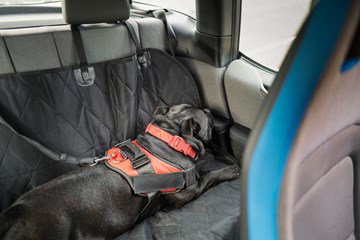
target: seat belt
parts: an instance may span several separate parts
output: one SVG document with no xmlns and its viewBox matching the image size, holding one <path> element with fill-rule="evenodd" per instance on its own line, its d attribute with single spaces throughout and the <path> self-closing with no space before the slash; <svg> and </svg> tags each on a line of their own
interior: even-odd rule
<svg viewBox="0 0 360 240">
<path fill-rule="evenodd" d="M 166 16 L 165 10 L 161 9 L 162 10 L 158 10 L 150 11 L 154 17 L 161 20 L 164 24 L 166 29 L 168 40 L 168 46 L 172 56 L 175 57 L 176 49 L 178 45 L 178 41 L 174 31 L 168 20 Z"/>
</svg>

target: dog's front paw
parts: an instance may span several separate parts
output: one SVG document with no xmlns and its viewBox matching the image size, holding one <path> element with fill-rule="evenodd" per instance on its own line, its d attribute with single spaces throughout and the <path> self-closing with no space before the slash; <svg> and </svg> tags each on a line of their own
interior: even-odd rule
<svg viewBox="0 0 360 240">
<path fill-rule="evenodd" d="M 236 179 L 240 177 L 241 168 L 236 165 L 232 165 L 227 167 L 226 167 L 222 169 L 223 174 L 222 175 L 223 181 L 227 181 Z"/>
</svg>

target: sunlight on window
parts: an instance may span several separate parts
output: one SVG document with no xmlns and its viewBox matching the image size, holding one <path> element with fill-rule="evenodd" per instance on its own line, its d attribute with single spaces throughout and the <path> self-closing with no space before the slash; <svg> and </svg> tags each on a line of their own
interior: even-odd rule
<svg viewBox="0 0 360 240">
<path fill-rule="evenodd" d="M 269 67 L 276 70 L 279 68 L 291 44 L 295 38 L 300 26 L 304 20 L 310 9 L 311 0 L 295 0 L 291 1 L 281 0 L 267 1 L 269 0 L 243 0 L 242 11 L 243 9 L 242 15 L 240 43 L 240 51 L 249 57 L 265 66 Z"/>
</svg>

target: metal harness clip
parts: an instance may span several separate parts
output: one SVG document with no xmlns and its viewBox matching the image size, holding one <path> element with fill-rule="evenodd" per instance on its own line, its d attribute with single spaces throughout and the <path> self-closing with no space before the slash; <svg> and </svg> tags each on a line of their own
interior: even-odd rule
<svg viewBox="0 0 360 240">
<path fill-rule="evenodd" d="M 94 163 L 90 164 L 90 166 L 95 166 L 96 165 L 101 161 L 103 161 L 111 158 L 111 156 L 107 156 L 103 157 L 100 158 L 96 157 L 94 159 Z"/>
</svg>

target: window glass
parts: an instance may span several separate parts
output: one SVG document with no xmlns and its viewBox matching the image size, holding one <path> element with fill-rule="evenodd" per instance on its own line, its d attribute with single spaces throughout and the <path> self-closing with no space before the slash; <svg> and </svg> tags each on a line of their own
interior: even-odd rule
<svg viewBox="0 0 360 240">
<path fill-rule="evenodd" d="M 242 14 L 240 40 L 240 51 L 247 56 L 265 66 L 273 69 L 278 70 L 283 60 L 301 25 L 310 9 L 311 0 L 271 0 L 242 0 Z"/>
<path fill-rule="evenodd" d="M 36 4 L 47 3 L 54 2 L 58 2 L 61 0 L 0 0 L 0 5 L 21 5 Z"/>
<path fill-rule="evenodd" d="M 239 48 L 241 52 L 250 58 L 263 65 L 272 69 L 277 70 L 281 64 L 287 52 L 289 47 L 295 38 L 300 26 L 304 20 L 310 9 L 311 0 L 242 0 L 241 32 L 240 37 L 240 44 Z M 163 7 L 179 11 L 196 18 L 195 4 L 195 0 L 133 0 L 135 1 Z"/>
<path fill-rule="evenodd" d="M 134 0 L 134 2 L 137 2 L 144 3 L 157 6 L 161 6 L 161 7 L 175 10 L 181 12 L 194 18 L 196 18 L 196 12 L 195 10 L 196 0 Z"/>
</svg>

